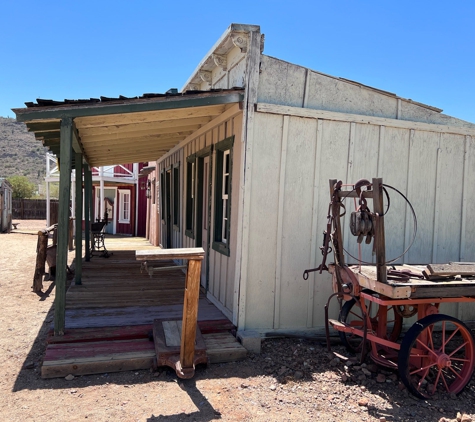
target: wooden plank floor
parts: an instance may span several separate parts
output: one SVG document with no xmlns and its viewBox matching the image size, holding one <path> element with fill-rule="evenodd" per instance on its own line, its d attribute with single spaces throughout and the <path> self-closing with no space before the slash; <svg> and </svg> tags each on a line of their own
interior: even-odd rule
<svg viewBox="0 0 475 422">
<path fill-rule="evenodd" d="M 42 376 L 46 378 L 109 372 L 127 370 L 147 369 L 153 366 L 156 358 L 152 334 L 153 319 L 176 319 L 182 317 L 185 279 L 183 271 L 173 268 L 155 273 L 152 278 L 146 273 L 140 273 L 140 262 L 135 260 L 135 251 L 141 249 L 154 249 L 144 238 L 120 237 L 107 236 L 105 243 L 107 248 L 113 254 L 108 258 L 94 256 L 90 262 L 83 262 L 82 285 L 76 285 L 72 282 L 66 294 L 66 328 L 64 336 L 54 337 L 51 329 L 42 369 Z M 247 353 L 230 332 L 236 327 L 202 294 L 199 300 L 198 323 L 205 339 L 210 362 L 221 362 L 243 359 Z M 174 266 L 173 262 L 157 262 L 153 266 Z"/>
</svg>

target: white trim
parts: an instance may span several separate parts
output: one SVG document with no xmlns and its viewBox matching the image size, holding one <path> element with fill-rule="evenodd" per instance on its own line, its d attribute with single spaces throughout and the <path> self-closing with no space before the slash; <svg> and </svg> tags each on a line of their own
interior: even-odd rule
<svg viewBox="0 0 475 422">
<path fill-rule="evenodd" d="M 262 103 L 258 103 L 256 107 L 256 111 L 266 113 L 283 115 L 287 115 L 306 118 L 330 120 L 349 122 L 354 123 L 381 125 L 389 127 L 420 130 L 432 132 L 449 133 L 464 135 L 475 135 L 475 125 L 470 123 L 471 127 L 460 127 L 447 125 L 418 122 L 406 120 L 400 120 L 370 116 L 310 109 L 305 109 L 297 107 L 285 106 Z"/>
<path fill-rule="evenodd" d="M 131 200 L 132 196 L 131 194 L 131 190 L 127 189 L 118 189 L 119 197 L 118 221 L 121 224 L 130 224 L 131 218 L 130 220 L 131 214 Z M 124 198 L 127 194 L 129 196 L 128 205 L 128 218 L 123 218 L 123 214 Z"/>
</svg>

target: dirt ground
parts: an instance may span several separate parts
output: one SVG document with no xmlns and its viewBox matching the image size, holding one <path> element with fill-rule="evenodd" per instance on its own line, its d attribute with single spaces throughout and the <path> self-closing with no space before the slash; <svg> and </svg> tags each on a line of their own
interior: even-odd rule
<svg viewBox="0 0 475 422">
<path fill-rule="evenodd" d="M 353 360 L 346 361 L 328 353 L 322 339 L 271 339 L 264 341 L 261 355 L 251 355 L 245 361 L 198 368 L 194 379 L 186 381 L 178 379 L 173 372 L 160 367 L 158 371 L 147 370 L 76 377 L 69 381 L 63 378 L 43 380 L 38 374 L 45 347 L 45 337 L 52 320 L 54 289 L 40 297 L 30 291 L 34 272 L 37 230 L 45 226 L 44 221 L 21 221 L 18 229 L 9 234 L 0 234 L 0 291 L 2 296 L 0 318 L 0 357 L 2 369 L 0 376 L 0 421 L 210 421 L 214 420 L 233 421 L 422 421 L 455 420 L 459 412 L 459 420 L 468 421 L 475 419 L 475 380 L 457 397 L 440 395 L 435 400 L 423 401 L 413 398 L 401 386 L 397 374 L 377 367 L 369 361 L 362 366 Z M 344 349 L 336 343 L 332 350 L 345 355 Z M 52 287 L 50 282 L 44 282 L 45 290 Z"/>
</svg>

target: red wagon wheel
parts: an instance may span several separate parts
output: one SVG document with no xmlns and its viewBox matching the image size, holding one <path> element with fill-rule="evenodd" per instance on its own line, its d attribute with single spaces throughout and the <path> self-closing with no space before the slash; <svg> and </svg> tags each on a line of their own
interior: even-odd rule
<svg viewBox="0 0 475 422">
<path fill-rule="evenodd" d="M 475 366 L 475 341 L 468 327 L 462 322 L 455 318 L 440 314 L 425 316 L 413 325 L 404 336 L 399 353 L 398 367 L 401 380 L 411 393 L 420 398 L 429 398 L 439 391 L 457 394 L 461 392 L 471 379 Z"/>
<path fill-rule="evenodd" d="M 357 305 L 355 299 L 348 301 L 342 306 L 338 320 L 341 322 L 362 330 L 364 327 L 363 313 L 361 307 Z M 403 318 L 396 310 L 394 306 L 387 306 L 387 332 L 386 339 L 395 342 L 399 337 L 402 330 L 402 324 Z M 357 354 L 363 352 L 363 337 L 339 331 L 340 340 L 349 352 Z M 370 317 L 371 326 L 367 326 L 367 330 L 377 332 L 380 313 L 382 310 L 377 303 L 365 300 L 366 311 Z"/>
</svg>

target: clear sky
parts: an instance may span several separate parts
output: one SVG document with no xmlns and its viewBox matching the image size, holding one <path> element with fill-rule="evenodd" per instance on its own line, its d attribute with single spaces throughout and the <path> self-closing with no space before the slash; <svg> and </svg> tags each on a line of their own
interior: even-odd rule
<svg viewBox="0 0 475 422">
<path fill-rule="evenodd" d="M 112 97 L 164 92 L 172 87 L 181 88 L 200 61 L 231 23 L 258 24 L 266 37 L 264 53 L 294 63 L 325 73 L 350 79 L 443 109 L 444 113 L 475 123 L 475 2 L 471 0 L 392 0 L 313 1 L 289 0 L 194 1 L 166 0 L 131 1 L 87 0 L 76 1 L 64 0 L 3 1 L 0 14 L 0 117 L 15 117 L 10 108 L 24 107 L 24 101 L 33 101 L 37 98 L 60 100 L 107 96 Z"/>
</svg>

